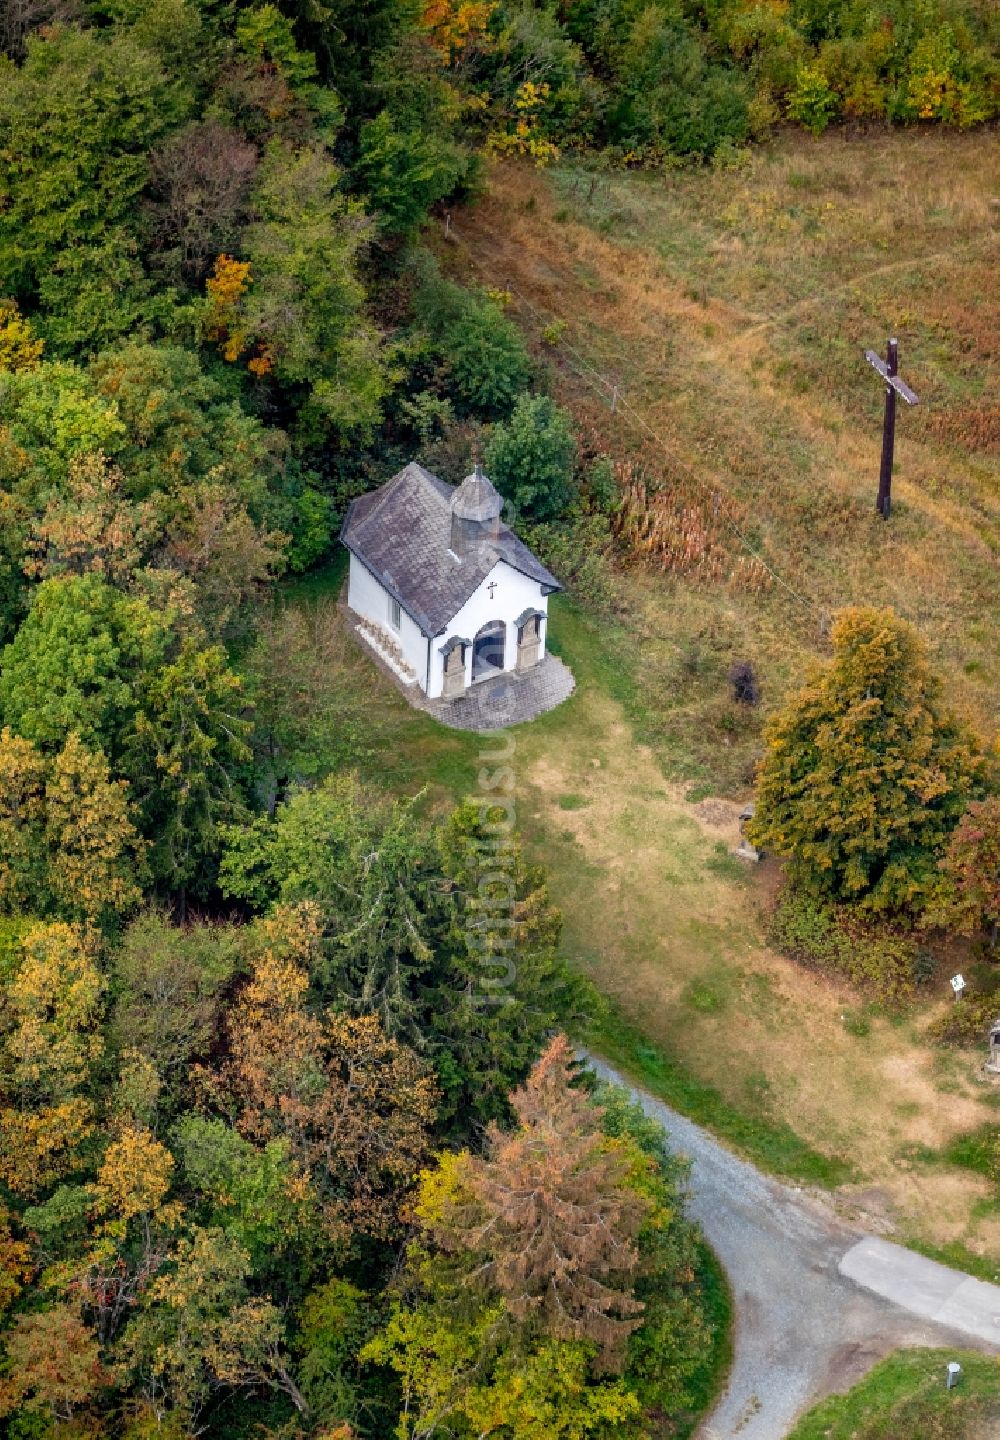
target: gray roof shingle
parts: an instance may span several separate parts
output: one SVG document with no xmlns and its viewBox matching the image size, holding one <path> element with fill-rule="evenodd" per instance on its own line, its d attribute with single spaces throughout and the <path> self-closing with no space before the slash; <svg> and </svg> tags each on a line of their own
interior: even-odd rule
<svg viewBox="0 0 1000 1440">
<path fill-rule="evenodd" d="M 457 491 L 413 461 L 383 486 L 352 501 L 340 535 L 344 545 L 372 572 L 428 636 L 439 635 L 500 560 L 538 582 L 547 593 L 561 589 L 558 581 L 505 524 L 500 523 L 497 537 L 477 544 L 459 560 L 451 551 L 451 502 Z"/>
<path fill-rule="evenodd" d="M 451 501 L 452 512 L 458 517 L 478 522 L 498 519 L 502 513 L 504 501 L 490 481 L 481 471 L 478 464 L 473 473 L 466 477 L 454 492 Z"/>
</svg>

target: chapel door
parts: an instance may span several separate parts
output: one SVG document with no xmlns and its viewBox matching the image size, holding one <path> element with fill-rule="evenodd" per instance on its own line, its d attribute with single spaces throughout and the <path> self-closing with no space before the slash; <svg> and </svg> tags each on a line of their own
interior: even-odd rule
<svg viewBox="0 0 1000 1440">
<path fill-rule="evenodd" d="M 474 681 L 496 670 L 504 670 L 506 627 L 502 621 L 486 623 L 477 633 L 473 642 L 473 664 L 472 677 Z"/>
</svg>

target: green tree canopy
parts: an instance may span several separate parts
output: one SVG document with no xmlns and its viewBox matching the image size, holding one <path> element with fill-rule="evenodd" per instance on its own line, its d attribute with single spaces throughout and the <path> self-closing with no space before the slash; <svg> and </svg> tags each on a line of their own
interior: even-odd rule
<svg viewBox="0 0 1000 1440">
<path fill-rule="evenodd" d="M 144 601 L 125 596 L 95 574 L 56 576 L 39 586 L 26 619 L 0 659 L 0 716 L 16 733 L 48 750 L 60 746 L 70 732 L 76 732 L 87 745 L 118 756 L 125 730 L 134 716 L 144 675 L 161 661 L 169 639 L 163 622 Z"/>
<path fill-rule="evenodd" d="M 292 395 L 301 392 L 300 421 L 307 438 L 314 441 L 328 434 L 369 435 L 378 418 L 386 384 L 380 338 L 364 312 L 365 297 L 358 261 L 372 229 L 358 202 L 346 198 L 340 187 L 340 173 L 327 150 L 319 143 L 294 149 L 275 143 L 264 158 L 252 197 L 258 219 L 246 232 L 243 244 L 251 266 L 246 296 L 240 300 L 240 319 L 228 334 L 237 354 L 252 344 L 258 348 L 258 372 L 272 374 Z"/>
<path fill-rule="evenodd" d="M 221 1024 L 226 988 L 246 965 L 247 934 L 236 926 L 194 922 L 182 928 L 170 923 L 162 912 L 150 911 L 137 917 L 125 932 L 111 960 L 111 974 L 115 999 L 110 1035 L 117 1053 L 136 1052 L 154 1067 L 160 1085 L 164 1111 L 171 1115 L 187 1093 L 191 1065 L 206 1062 Z"/>
<path fill-rule="evenodd" d="M 236 775 L 252 754 L 246 740 L 252 726 L 243 713 L 241 681 L 230 668 L 222 646 L 205 646 L 186 636 L 173 658 L 143 679 L 140 703 L 125 745 L 122 766 L 129 777 L 145 834 L 153 838 L 148 860 L 154 876 L 171 892 L 206 894 L 215 878 L 214 862 L 221 848 L 221 828 L 246 814 L 245 800 Z"/>
<path fill-rule="evenodd" d="M 518 844 L 498 842 L 503 817 L 473 805 L 461 808 L 441 826 L 418 822 L 410 804 L 390 805 L 343 777 L 292 795 L 274 816 L 231 830 L 219 877 L 224 892 L 251 902 L 258 909 L 304 901 L 316 904 L 323 928 L 320 943 L 309 964 L 313 990 L 327 1002 L 379 1013 L 389 1034 L 402 1036 L 431 1056 L 443 1095 L 442 1118 L 460 1124 L 472 1113 L 484 1121 L 507 1114 L 506 1093 L 523 1077 L 548 1029 L 582 1000 L 556 950 L 561 919 L 549 899 L 542 874 L 526 862 Z"/>
<path fill-rule="evenodd" d="M 94 350 L 135 327 L 149 304 L 138 247 L 138 199 L 147 181 L 149 147 L 184 116 L 192 100 L 188 90 L 166 74 L 159 58 L 126 29 L 96 30 L 54 27 L 29 38 L 23 65 L 0 60 L 0 132 L 6 137 L 0 151 L 0 272 L 16 296 L 39 310 L 39 329 L 54 351 L 68 354 Z"/>
<path fill-rule="evenodd" d="M 542 522 L 556 518 L 565 512 L 573 495 L 575 444 L 569 418 L 548 396 L 520 396 L 509 420 L 494 429 L 486 455 L 488 473 L 500 492 L 512 502 L 516 515 Z"/>
</svg>

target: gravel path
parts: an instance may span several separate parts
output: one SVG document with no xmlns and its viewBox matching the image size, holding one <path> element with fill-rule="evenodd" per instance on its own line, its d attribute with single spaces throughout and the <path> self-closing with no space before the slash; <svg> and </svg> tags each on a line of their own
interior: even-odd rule
<svg viewBox="0 0 1000 1440">
<path fill-rule="evenodd" d="M 734 1155 L 704 1130 L 629 1082 L 597 1057 L 587 1056 L 597 1075 L 627 1088 L 650 1116 L 664 1124 L 672 1149 L 692 1160 L 689 1212 L 698 1220 L 728 1275 L 735 1303 L 734 1360 L 726 1391 L 698 1433 L 701 1440 L 780 1440 L 803 1409 L 828 1393 L 849 1388 L 889 1351 L 907 1345 L 935 1345 L 1000 1350 L 1000 1287 L 986 1285 L 850 1227 L 833 1215 L 822 1195 L 780 1184 Z"/>
</svg>

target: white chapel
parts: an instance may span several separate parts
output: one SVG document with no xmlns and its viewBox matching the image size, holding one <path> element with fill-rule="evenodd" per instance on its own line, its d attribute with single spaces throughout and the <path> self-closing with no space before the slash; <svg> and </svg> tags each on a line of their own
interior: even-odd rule
<svg viewBox="0 0 1000 1440">
<path fill-rule="evenodd" d="M 545 655 L 548 596 L 561 588 L 555 578 L 500 518 L 504 501 L 479 467 L 455 488 L 414 462 L 378 489 L 354 500 L 347 513 L 341 537 L 351 556 L 347 606 L 360 618 L 369 642 L 407 683 L 416 683 L 428 698 L 459 699 L 479 682 L 505 672 L 527 671 L 540 664 Z"/>
</svg>

